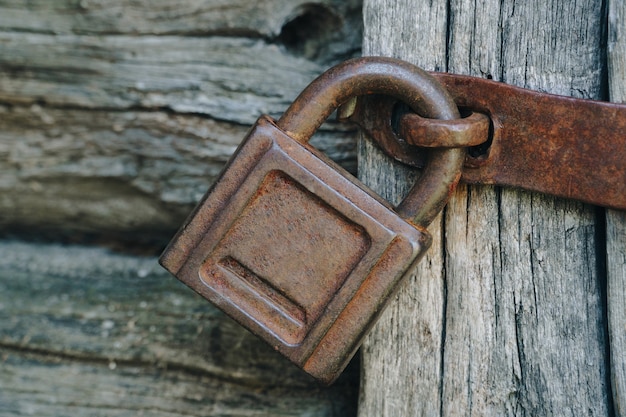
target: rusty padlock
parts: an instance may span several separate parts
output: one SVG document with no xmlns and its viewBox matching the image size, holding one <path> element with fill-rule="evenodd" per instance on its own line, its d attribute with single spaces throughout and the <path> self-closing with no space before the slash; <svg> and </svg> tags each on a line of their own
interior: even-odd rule
<svg viewBox="0 0 626 417">
<path fill-rule="evenodd" d="M 277 122 L 262 115 L 237 150 L 218 180 L 205 196 L 160 258 L 161 264 L 179 279 L 268 343 L 314 377 L 326 383 L 334 381 L 358 348 L 363 338 L 396 290 L 404 275 L 429 247 L 430 237 L 425 228 L 444 205 L 460 176 L 463 151 L 458 149 L 434 150 L 421 178 L 405 200 L 396 210 L 349 174 L 307 143 L 312 134 L 337 107 L 352 97 L 374 93 L 394 96 L 425 117 L 448 119 L 459 117 L 457 108 L 446 92 L 430 75 L 408 63 L 389 58 L 358 58 L 331 68 L 307 87 Z"/>
</svg>

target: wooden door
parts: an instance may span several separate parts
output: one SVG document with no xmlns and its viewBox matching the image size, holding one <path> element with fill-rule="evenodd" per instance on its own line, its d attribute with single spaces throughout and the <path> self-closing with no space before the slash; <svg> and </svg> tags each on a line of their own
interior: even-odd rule
<svg viewBox="0 0 626 417">
<path fill-rule="evenodd" d="M 362 386 L 359 410 L 360 416 L 601 416 L 624 415 L 625 373 L 624 356 L 626 319 L 624 306 L 626 267 L 626 218 L 625 214 L 543 195 L 495 187 L 461 185 L 444 212 L 429 228 L 435 239 L 431 249 L 363 346 Z M 607 99 L 607 85 L 612 100 L 626 100 L 624 5 L 622 1 L 582 0 L 434 0 L 430 1 L 366 0 L 364 7 L 364 55 L 396 56 L 428 69 L 483 77 L 536 90 L 591 99 Z M 367 141 L 362 141 L 359 152 L 361 178 L 391 201 L 397 202 L 415 180 L 415 173 L 388 160 Z"/>
</svg>

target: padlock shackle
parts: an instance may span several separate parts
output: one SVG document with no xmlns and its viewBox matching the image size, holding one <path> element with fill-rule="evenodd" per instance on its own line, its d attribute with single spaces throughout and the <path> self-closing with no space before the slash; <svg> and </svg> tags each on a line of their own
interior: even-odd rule
<svg viewBox="0 0 626 417">
<path fill-rule="evenodd" d="M 425 71 L 411 64 L 397 59 L 382 57 L 364 57 L 346 61 L 328 70 L 312 82 L 296 99 L 277 122 L 278 126 L 292 137 L 305 144 L 333 111 L 350 98 L 370 94 L 382 94 L 394 97 L 405 103 L 415 112 L 424 117 L 440 119 L 453 119 L 461 117 L 453 100 L 441 84 Z M 413 187 L 405 198 L 396 208 L 398 214 L 422 227 L 427 227 L 444 207 L 459 181 L 466 150 L 459 148 L 449 149 L 431 149 L 427 164 L 419 180 Z"/>
</svg>

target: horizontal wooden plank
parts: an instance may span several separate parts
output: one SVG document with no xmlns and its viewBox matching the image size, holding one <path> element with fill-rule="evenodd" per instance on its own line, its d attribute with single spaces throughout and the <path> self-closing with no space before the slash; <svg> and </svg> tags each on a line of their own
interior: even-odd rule
<svg viewBox="0 0 626 417">
<path fill-rule="evenodd" d="M 208 115 L 212 118 L 251 125 L 262 112 L 280 116 L 297 94 L 325 68 L 311 61 L 292 56 L 277 46 L 253 39 L 218 37 L 142 36 L 107 36 L 103 37 L 66 35 L 60 36 L 0 32 L 0 102 L 22 104 L 38 103 L 53 107 L 91 108 L 124 110 L 137 109 L 166 109 L 179 113 L 194 113 Z"/>
<path fill-rule="evenodd" d="M 187 115 L 161 111 L 117 111 L 51 108 L 34 104 L 29 107 L 0 105 L 0 171 L 4 172 L 0 181 L 0 226 L 36 229 L 66 229 L 115 234 L 133 232 L 147 238 L 169 238 L 213 182 L 236 147 L 246 134 L 248 127 L 195 115 Z M 353 131 L 323 130 L 314 138 L 313 144 L 350 170 L 355 171 L 355 141 Z M 338 125 L 329 129 L 341 129 Z"/>
<path fill-rule="evenodd" d="M 306 7 L 275 1 L 256 6 L 244 1 L 227 7 L 230 21 L 245 22 L 252 17 L 251 28 L 260 27 L 259 19 L 274 19 L 285 13 L 305 13 L 282 41 L 275 41 L 265 37 L 233 37 L 217 36 L 185 36 L 177 31 L 149 31 L 139 37 L 134 30 L 111 36 L 111 30 L 91 36 L 63 30 L 39 31 L 8 27 L 0 35 L 0 101 L 27 103 L 37 101 L 54 106 L 78 106 L 90 108 L 167 108 L 178 112 L 207 114 L 219 119 L 251 124 L 260 113 L 281 114 L 302 88 L 331 63 L 357 54 L 360 49 L 360 13 L 359 2 L 324 4 L 307 3 Z M 121 1 L 117 2 L 101 2 L 100 9 L 113 10 L 113 16 L 100 15 L 85 26 L 91 29 L 114 22 L 124 28 L 135 28 L 143 22 L 152 29 L 159 26 L 154 22 L 162 12 L 164 22 L 172 23 L 177 17 L 190 16 L 206 27 L 200 8 L 224 9 L 224 3 L 189 1 L 193 13 L 172 9 L 171 5 Z M 89 2 L 36 2 L 27 4 L 0 4 L 0 20 L 6 19 L 14 25 L 21 21 L 32 22 L 37 27 L 46 26 L 37 22 L 38 13 L 45 22 L 54 22 L 56 17 L 78 23 L 82 14 L 67 11 Z M 324 9 L 337 20 L 337 27 L 324 27 L 328 18 L 318 17 Z M 133 24 L 120 23 L 120 13 L 132 20 Z M 10 11 L 24 14 L 23 18 L 12 18 Z M 336 42 L 324 37 L 333 35 L 338 37 Z M 214 18 L 221 24 L 229 24 L 222 18 Z M 321 20 L 317 23 L 308 21 L 306 17 Z M 316 58 L 320 64 L 306 58 Z"/>
<path fill-rule="evenodd" d="M 33 415 L 44 417 L 70 416 L 79 417 L 116 417 L 129 416 L 160 417 L 219 416 L 290 416 L 343 417 L 356 414 L 336 390 L 314 388 L 304 389 L 277 387 L 262 389 L 254 389 L 214 379 L 206 376 L 157 367 L 146 368 L 112 361 L 101 363 L 88 363 L 41 355 L 21 354 L 0 348 L 0 416 Z"/>
<path fill-rule="evenodd" d="M 0 178 L 0 226 L 13 230 L 54 233 L 137 234 L 144 240 L 169 238 L 195 204 L 208 189 L 248 129 L 263 112 L 279 117 L 305 86 L 333 62 L 358 53 L 360 46 L 360 1 L 287 2 L 278 0 L 259 3 L 185 0 L 172 7 L 171 2 L 131 1 L 60 0 L 23 2 L 0 0 L 0 170 L 9 174 Z M 349 170 L 356 171 L 354 132 L 329 122 L 313 143 Z"/>
<path fill-rule="evenodd" d="M 167 0 L 34 0 L 26 2 L 19 0 L 1 0 L 0 5 L 0 30 L 37 33 L 64 34 L 167 34 L 208 35 L 222 34 L 264 37 L 274 37 L 280 34 L 281 29 L 285 23 L 311 10 L 327 20 L 335 20 L 336 25 L 353 20 L 358 22 L 361 2 L 357 0 L 265 0 L 261 2 L 252 2 L 245 0 L 181 0 L 174 3 Z"/>
<path fill-rule="evenodd" d="M 0 229 L 67 239 L 86 232 L 99 236 L 120 233 L 133 242 L 170 236 L 214 179 L 247 130 L 261 113 L 281 114 L 301 89 L 333 62 L 359 53 L 361 32 L 360 1 L 323 0 L 314 2 L 275 0 L 261 2 L 185 0 L 175 3 L 160 1 L 38 0 L 28 1 L 0 0 L 0 172 Z M 102 249 L 5 242 L 0 242 L 0 401 L 0 414 L 73 415 L 228 415 L 257 416 L 290 415 L 333 416 L 355 415 L 357 376 L 354 368 L 331 389 L 321 388 L 298 369 L 163 271 L 154 258 L 115 254 Z M 316 146 L 344 165 L 354 170 L 354 132 L 329 122 L 314 140 Z"/>
<path fill-rule="evenodd" d="M 139 257 L 112 253 L 100 248 L 95 248 L 0 241 L 0 345 L 8 349 L 45 353 L 49 355 L 92 362 L 125 362 L 144 366 L 175 369 L 252 387 L 285 386 L 307 388 L 318 387 L 313 380 L 285 359 L 170 275 L 158 265 L 155 257 Z"/>
</svg>

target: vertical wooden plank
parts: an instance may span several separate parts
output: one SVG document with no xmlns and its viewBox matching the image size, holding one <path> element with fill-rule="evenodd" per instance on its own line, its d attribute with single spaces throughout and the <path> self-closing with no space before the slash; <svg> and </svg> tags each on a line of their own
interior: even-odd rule
<svg viewBox="0 0 626 417">
<path fill-rule="evenodd" d="M 613 402 L 616 416 L 626 416 L 626 308 L 624 300 L 626 300 L 626 212 L 609 211 L 607 213 L 607 287 L 608 315 L 610 350 L 611 379 L 612 385 Z"/>
<path fill-rule="evenodd" d="M 493 360 L 490 354 L 498 340 L 493 323 L 506 317 L 509 310 L 495 308 L 497 298 L 502 297 L 502 303 L 511 304 L 512 298 L 509 292 L 496 293 L 496 284 L 501 279 L 502 262 L 499 223 L 499 191 L 493 187 L 473 187 L 461 186 L 447 208 L 445 223 L 446 250 L 450 251 L 446 259 L 447 299 L 445 316 L 446 322 L 446 336 L 444 350 L 444 364 L 442 370 L 442 416 L 473 415 L 490 415 L 487 411 L 487 398 L 497 400 L 515 391 L 511 383 L 497 381 L 492 387 L 486 384 L 494 366 L 504 372 L 502 364 Z M 493 29 L 500 26 L 500 2 L 487 0 L 473 3 L 461 0 L 450 1 L 449 31 L 449 66 L 447 71 L 497 79 L 501 68 L 501 52 L 502 36 Z M 504 415 L 507 410 L 499 404 L 497 409 Z M 513 359 L 506 364 L 518 365 Z"/>
<path fill-rule="evenodd" d="M 616 416 L 626 416 L 626 308 L 624 300 L 626 300 L 626 212 L 607 210 L 606 230 L 607 240 L 607 305 L 611 361 L 611 376 L 613 395 L 613 400 Z M 626 5 L 624 1 L 610 0 L 609 4 L 608 21 L 608 68 L 610 101 L 626 102 L 626 31 L 624 20 L 626 16 Z"/>
<path fill-rule="evenodd" d="M 429 228 L 434 240 L 431 248 L 365 342 L 362 349 L 361 400 L 358 413 L 363 416 L 392 417 L 417 415 L 438 416 L 441 406 L 441 372 L 444 296 L 445 291 L 441 231 L 441 216 Z M 385 0 L 381 1 L 364 1 L 365 29 L 363 48 L 365 55 L 383 55 L 401 58 L 430 70 L 445 70 L 446 10 L 445 1 L 436 1 L 415 8 L 410 1 Z M 416 175 L 404 167 L 390 161 L 367 141 L 361 141 L 359 153 L 362 180 L 389 201 L 397 203 L 416 179 Z"/>
<path fill-rule="evenodd" d="M 607 415 L 607 387 L 604 365 L 605 345 L 601 282 L 597 266 L 595 216 L 594 209 L 578 203 L 507 189 L 463 187 L 450 205 L 446 217 L 447 324 L 444 363 L 443 415 L 589 415 Z M 593 0 L 580 2 L 545 1 L 502 2 L 452 0 L 451 5 L 449 71 L 486 77 L 531 89 L 588 98 L 599 98 L 602 84 L 602 2 Z"/>
<path fill-rule="evenodd" d="M 364 350 L 364 377 L 360 410 L 362 416 L 409 415 L 607 415 L 609 411 L 605 357 L 606 353 L 601 285 L 603 278 L 599 276 L 597 246 L 594 208 L 573 202 L 508 189 L 502 190 L 491 187 L 461 187 L 445 213 L 443 246 L 431 253 L 427 269 L 418 270 L 418 278 L 409 283 Z M 447 63 L 439 66 L 452 72 L 486 77 L 532 89 L 598 99 L 602 84 L 602 2 L 598 0 L 574 1 L 453 0 L 424 2 L 366 1 L 364 52 L 397 56 L 430 68 L 432 48 L 439 45 L 441 33 L 447 35 Z M 421 352 L 425 351 L 421 322 L 424 317 L 440 317 L 443 341 L 435 357 L 441 366 L 438 378 L 416 378 L 412 371 L 422 364 Z M 401 189 L 397 175 L 385 176 L 386 166 L 369 154 L 360 164 L 362 175 Z M 440 299 L 423 300 L 424 290 L 416 287 L 441 279 Z M 420 34 L 420 41 L 407 46 L 411 26 Z M 431 40 L 426 36 L 433 31 L 439 34 Z M 418 27 L 414 23 L 418 16 L 424 16 Z M 434 386 L 441 396 L 434 401 Z M 437 262 L 446 254 L 443 267 Z M 393 407 L 384 403 L 393 397 Z"/>
</svg>

